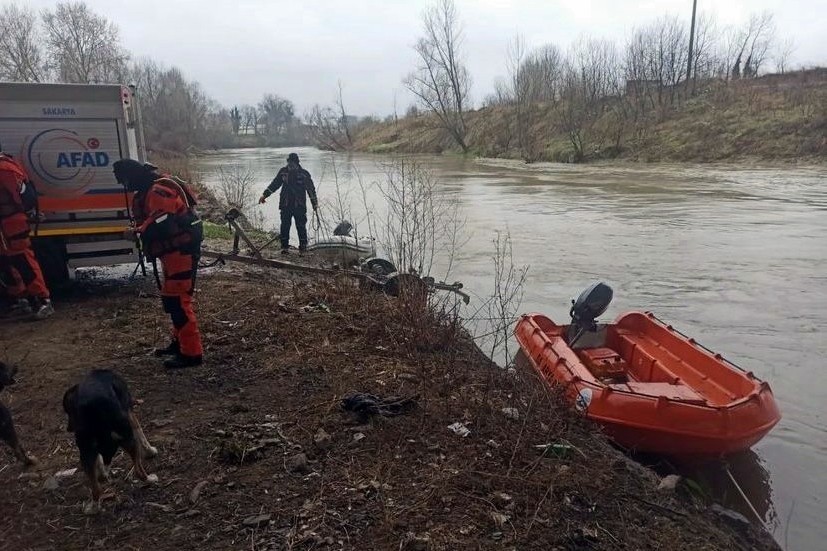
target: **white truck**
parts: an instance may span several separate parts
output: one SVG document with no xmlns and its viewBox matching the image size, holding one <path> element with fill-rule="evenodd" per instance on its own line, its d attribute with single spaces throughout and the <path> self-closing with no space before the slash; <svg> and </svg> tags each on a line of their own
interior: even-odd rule
<svg viewBox="0 0 827 551">
<path fill-rule="evenodd" d="M 146 157 L 139 108 L 134 89 L 120 85 L 87 85 L 20 83 L 0 83 L 0 149 L 21 161 L 38 191 L 40 222 L 32 225 L 33 245 L 47 280 L 52 284 L 65 280 L 79 267 L 121 264 L 138 261 L 138 252 L 134 243 L 123 239 L 123 231 L 129 224 L 131 199 L 113 177 L 112 165 L 117 159 L 129 157 L 144 162 Z"/>
</svg>

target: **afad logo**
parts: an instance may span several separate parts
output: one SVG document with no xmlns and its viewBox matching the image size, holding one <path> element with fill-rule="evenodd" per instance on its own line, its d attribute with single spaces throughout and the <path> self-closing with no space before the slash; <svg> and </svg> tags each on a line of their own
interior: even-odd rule
<svg viewBox="0 0 827 551">
<path fill-rule="evenodd" d="M 110 163 L 110 157 L 107 152 L 99 150 L 101 144 L 98 138 L 93 137 L 83 140 L 77 132 L 64 129 L 48 129 L 37 134 L 29 140 L 25 149 L 27 162 L 43 192 L 60 195 L 81 195 L 93 182 L 96 169 L 108 167 Z"/>
</svg>

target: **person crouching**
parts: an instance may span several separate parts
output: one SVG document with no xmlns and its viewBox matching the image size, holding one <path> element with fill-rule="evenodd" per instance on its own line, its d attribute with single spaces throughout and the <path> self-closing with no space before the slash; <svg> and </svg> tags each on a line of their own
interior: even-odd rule
<svg viewBox="0 0 827 551">
<path fill-rule="evenodd" d="M 33 318 L 37 320 L 45 319 L 54 313 L 49 291 L 40 266 L 33 250 L 30 234 L 29 212 L 36 207 L 36 193 L 29 177 L 22 165 L 14 158 L 0 150 L 0 269 L 4 287 L 11 298 L 16 300 L 15 307 L 20 313 L 33 314 Z"/>
<path fill-rule="evenodd" d="M 160 174 L 152 164 L 143 164 L 131 159 L 123 159 L 115 162 L 113 166 L 116 179 L 129 191 L 133 193 L 133 214 L 135 218 L 136 230 L 141 240 L 145 256 L 155 265 L 156 259 L 161 262 L 164 283 L 160 286 L 163 310 L 170 315 L 172 323 L 172 342 L 165 348 L 155 350 L 156 356 L 172 356 L 164 361 L 164 367 L 172 369 L 201 365 L 203 356 L 203 348 L 194 310 L 193 295 L 203 233 L 201 221 L 195 209 L 196 201 L 195 196 L 184 182 L 170 176 Z"/>
</svg>

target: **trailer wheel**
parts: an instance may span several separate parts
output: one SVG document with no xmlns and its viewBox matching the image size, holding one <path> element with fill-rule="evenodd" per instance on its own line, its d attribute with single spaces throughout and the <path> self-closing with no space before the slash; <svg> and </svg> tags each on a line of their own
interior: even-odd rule
<svg viewBox="0 0 827 551">
<path fill-rule="evenodd" d="M 391 261 L 376 257 L 366 260 L 362 267 L 363 271 L 370 273 L 377 276 L 387 276 L 398 271 Z"/>
<path fill-rule="evenodd" d="M 33 249 L 44 276 L 47 286 L 52 290 L 65 286 L 69 283 L 68 257 L 65 244 L 62 239 L 46 238 L 37 238 L 33 240 Z"/>
<path fill-rule="evenodd" d="M 385 282 L 383 286 L 383 291 L 390 296 L 402 298 L 404 301 L 423 305 L 427 304 L 428 288 L 426 284 L 416 274 L 400 273 L 397 272 L 390 275 Z"/>
</svg>

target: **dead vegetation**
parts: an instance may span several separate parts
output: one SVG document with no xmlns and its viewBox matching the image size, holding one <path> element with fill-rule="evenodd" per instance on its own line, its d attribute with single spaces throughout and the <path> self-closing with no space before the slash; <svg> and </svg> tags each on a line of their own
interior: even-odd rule
<svg viewBox="0 0 827 551">
<path fill-rule="evenodd" d="M 572 413 L 526 369 L 498 370 L 442 310 L 425 309 L 422 302 L 363 292 L 348 280 L 306 280 L 260 270 L 226 270 L 200 278 L 198 304 L 207 360 L 203 368 L 167 373 L 147 351 L 166 339 L 166 322 L 150 284 L 89 283 L 58 302 L 58 314 L 41 324 L 3 324 L 12 359 L 30 349 L 15 386 L 2 398 L 11 406 L 22 438 L 42 462 L 35 470 L 23 473 L 5 450 L 0 451 L 0 549 L 178 548 L 319 549 L 765 549 L 773 544 L 720 525 L 705 510 L 677 494 L 657 492 L 657 479 L 611 448 L 590 424 Z M 60 411 L 61 392 L 91 367 L 115 367 L 130 382 L 148 437 L 162 452 L 149 466 L 161 482 L 148 487 L 129 481 L 126 458 L 116 458 L 111 495 L 98 517 L 84 516 L 80 507 L 88 492 L 79 473 L 48 484 L 55 472 L 76 466 L 77 458 Z M 354 391 L 384 396 L 418 397 L 415 409 L 397 417 L 374 417 L 366 422 L 341 410 L 341 398 Z"/>
<path fill-rule="evenodd" d="M 642 109 L 639 96 L 624 95 L 601 98 L 588 111 L 578 104 L 577 96 L 555 102 L 532 103 L 530 109 L 520 104 L 496 104 L 468 113 L 467 143 L 471 153 L 482 156 L 522 159 L 530 161 L 578 162 L 617 158 L 648 162 L 662 161 L 703 162 L 735 160 L 794 161 L 823 161 L 827 153 L 825 130 L 827 123 L 827 72 L 822 68 L 727 82 L 714 79 L 697 82 L 692 96 L 674 104 L 666 103 L 655 109 Z M 459 150 L 431 116 L 400 118 L 397 123 L 382 123 L 367 127 L 355 136 L 355 149 L 380 153 L 439 153 Z"/>
</svg>

